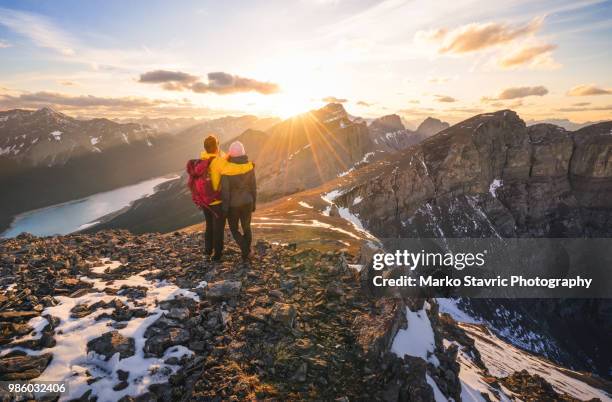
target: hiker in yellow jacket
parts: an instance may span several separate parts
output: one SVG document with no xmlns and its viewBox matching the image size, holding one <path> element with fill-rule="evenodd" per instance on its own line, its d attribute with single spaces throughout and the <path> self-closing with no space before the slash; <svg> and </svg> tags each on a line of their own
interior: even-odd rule
<svg viewBox="0 0 612 402">
<path fill-rule="evenodd" d="M 244 164 L 237 164 L 229 162 L 226 157 L 220 149 L 217 137 L 213 135 L 210 135 L 204 139 L 204 151 L 202 151 L 200 157 L 202 160 L 214 158 L 209 166 L 209 172 L 214 192 L 220 191 L 221 175 L 231 176 L 243 174 L 254 168 L 252 163 Z M 204 212 L 206 225 L 204 237 L 205 243 L 205 255 L 211 257 L 213 261 L 217 262 L 221 260 L 224 242 L 224 233 L 226 218 L 221 205 L 221 197 L 219 192 L 219 199 L 211 202 L 209 208 L 204 208 Z"/>
</svg>

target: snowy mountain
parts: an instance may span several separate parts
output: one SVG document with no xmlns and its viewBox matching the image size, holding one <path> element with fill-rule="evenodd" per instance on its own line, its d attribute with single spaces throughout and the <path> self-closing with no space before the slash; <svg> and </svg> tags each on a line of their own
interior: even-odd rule
<svg viewBox="0 0 612 402">
<path fill-rule="evenodd" d="M 23 110 L 12 110 L 0 112 L 0 158 L 7 158 L 29 167 L 63 165 L 70 159 L 93 153 L 99 153 L 117 146 L 138 142 L 145 142 L 153 147 L 152 140 L 159 135 L 157 131 L 145 125 L 132 123 L 122 124 L 106 119 L 78 120 L 48 108 L 44 108 L 35 111 Z"/>
</svg>

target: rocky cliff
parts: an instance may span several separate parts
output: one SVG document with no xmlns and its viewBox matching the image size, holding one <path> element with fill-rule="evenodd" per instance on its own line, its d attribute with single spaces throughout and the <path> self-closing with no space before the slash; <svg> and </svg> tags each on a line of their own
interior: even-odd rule
<svg viewBox="0 0 612 402">
<path fill-rule="evenodd" d="M 529 127 L 512 111 L 501 111 L 496 113 L 476 116 L 447 129 L 396 157 L 377 171 L 366 177 L 357 177 L 354 186 L 339 199 L 349 205 L 358 195 L 366 200 L 351 207 L 373 232 L 382 237 L 439 236 L 449 237 L 498 235 L 503 236 L 539 236 L 558 237 L 610 235 L 612 170 L 610 162 L 612 146 L 611 123 L 600 123 L 571 133 L 553 125 L 537 125 Z"/>
<path fill-rule="evenodd" d="M 366 175 L 357 175 L 336 200 L 356 214 L 367 228 L 380 237 L 612 237 L 612 122 L 595 124 L 575 132 L 569 132 L 557 126 L 541 124 L 528 127 L 514 112 L 506 110 L 490 114 L 479 115 L 451 127 L 399 155 Z M 523 347 L 541 353 L 575 367 L 599 372 L 602 376 L 609 376 L 609 359 L 612 354 L 604 335 L 612 330 L 609 300 L 587 301 L 466 301 L 474 313 L 487 320 Z M 541 335 L 535 340 L 528 339 L 534 332 Z"/>
</svg>

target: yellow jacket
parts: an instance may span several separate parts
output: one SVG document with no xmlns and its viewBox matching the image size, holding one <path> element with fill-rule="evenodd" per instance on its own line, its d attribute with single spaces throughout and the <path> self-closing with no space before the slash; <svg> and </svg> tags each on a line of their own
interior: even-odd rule
<svg viewBox="0 0 612 402">
<path fill-rule="evenodd" d="M 209 168 L 213 189 L 215 191 L 219 190 L 222 175 L 226 175 L 230 176 L 243 174 L 253 169 L 253 163 L 249 162 L 245 164 L 237 164 L 229 162 L 226 157 L 221 151 L 217 154 L 211 154 L 205 151 L 202 151 L 200 157 L 203 160 L 209 159 L 214 157 L 215 158 L 210 164 Z M 209 205 L 217 205 L 221 203 L 221 199 L 213 202 Z"/>
</svg>

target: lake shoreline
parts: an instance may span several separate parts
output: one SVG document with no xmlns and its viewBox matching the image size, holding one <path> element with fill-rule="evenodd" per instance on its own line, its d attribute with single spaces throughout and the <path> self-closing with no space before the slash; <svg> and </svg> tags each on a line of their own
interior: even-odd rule
<svg viewBox="0 0 612 402">
<path fill-rule="evenodd" d="M 176 174 L 168 174 L 157 177 L 141 180 L 135 183 L 96 193 L 80 198 L 38 208 L 24 212 L 10 217 L 4 221 L 0 222 L 0 238 L 12 238 L 23 232 L 27 232 L 41 236 L 60 234 L 76 233 L 94 226 L 123 211 L 136 201 L 154 194 L 160 185 L 180 177 Z M 59 217 L 52 214 L 62 210 L 66 211 L 67 222 Z M 41 216 L 44 222 L 39 227 L 31 222 Z M 51 228 L 46 228 L 44 220 L 45 215 L 51 216 L 46 223 Z M 92 212 L 86 208 L 99 208 L 100 212 Z M 84 215 L 82 219 L 75 217 L 73 213 Z M 74 212 L 74 208 L 81 210 Z M 113 196 L 118 199 L 113 201 Z M 56 224 L 52 223 L 55 218 Z"/>
</svg>

